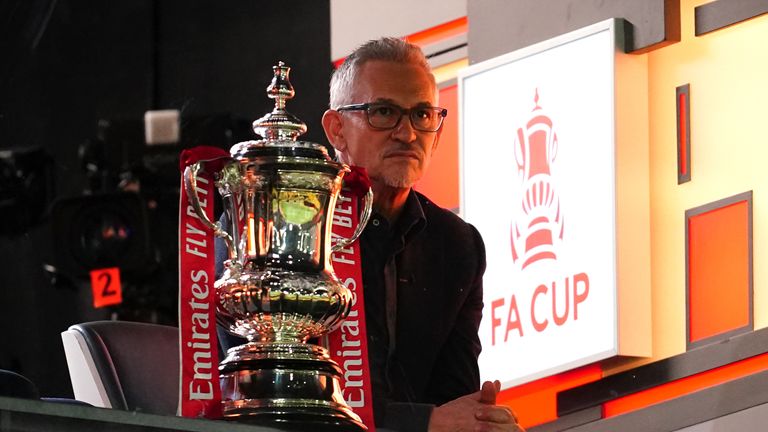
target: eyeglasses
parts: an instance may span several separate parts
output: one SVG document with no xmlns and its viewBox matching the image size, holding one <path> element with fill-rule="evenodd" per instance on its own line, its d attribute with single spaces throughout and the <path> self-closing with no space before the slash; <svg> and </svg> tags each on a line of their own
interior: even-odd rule
<svg viewBox="0 0 768 432">
<path fill-rule="evenodd" d="M 408 109 L 406 109 L 394 104 L 377 102 L 375 103 L 369 103 L 345 105 L 336 109 L 337 112 L 350 111 L 365 111 L 368 122 L 371 127 L 382 130 L 392 129 L 398 126 L 403 115 L 408 114 L 409 119 L 413 128 L 419 131 L 430 132 L 437 132 L 441 127 L 444 119 L 447 114 L 447 109 L 438 107 L 424 106 L 419 106 Z"/>
</svg>

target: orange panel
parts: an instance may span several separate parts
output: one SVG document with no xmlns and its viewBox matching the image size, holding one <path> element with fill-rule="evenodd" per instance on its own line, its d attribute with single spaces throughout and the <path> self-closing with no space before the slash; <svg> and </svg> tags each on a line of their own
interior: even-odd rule
<svg viewBox="0 0 768 432">
<path fill-rule="evenodd" d="M 446 39 L 463 33 L 467 33 L 468 27 L 468 21 L 467 17 L 463 17 L 416 33 L 403 38 L 411 43 L 424 47 L 426 45 Z"/>
<path fill-rule="evenodd" d="M 468 29 L 468 20 L 466 16 L 410 35 L 404 36 L 402 39 L 419 46 L 423 48 L 427 45 L 447 39 L 460 34 L 467 33 Z M 344 61 L 346 57 L 342 57 L 333 61 L 334 68 L 338 68 Z"/>
<path fill-rule="evenodd" d="M 457 209 L 459 205 L 458 162 L 458 114 L 457 85 L 440 89 L 440 106 L 448 109 L 448 115 L 444 121 L 441 138 L 426 174 L 414 188 L 424 194 L 440 206 L 450 209 Z"/>
<path fill-rule="evenodd" d="M 742 328 L 750 324 L 749 240 L 748 201 L 743 201 L 712 210 L 689 218 L 689 312 L 690 342 L 694 342 L 736 329 Z"/>
<path fill-rule="evenodd" d="M 552 421 L 557 419 L 557 404 L 556 397 L 558 392 L 579 386 L 602 378 L 602 371 L 599 365 L 594 364 L 535 381 L 505 390 L 500 393 L 497 399 L 497 404 L 509 406 L 518 415 L 521 426 L 526 428 Z"/>
<path fill-rule="evenodd" d="M 751 358 L 736 362 L 695 375 L 684 378 L 608 402 L 603 405 L 603 417 L 608 418 L 634 411 L 688 394 L 705 388 L 714 386 L 763 371 L 768 369 L 768 352 Z"/>
</svg>

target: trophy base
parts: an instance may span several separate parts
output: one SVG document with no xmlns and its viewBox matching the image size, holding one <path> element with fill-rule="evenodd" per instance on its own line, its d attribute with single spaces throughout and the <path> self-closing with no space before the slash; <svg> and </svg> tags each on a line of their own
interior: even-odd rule
<svg viewBox="0 0 768 432">
<path fill-rule="evenodd" d="M 226 403 L 224 420 L 253 425 L 278 428 L 282 430 L 324 432 L 363 432 L 368 429 L 359 421 L 347 416 L 342 416 L 331 411 L 321 410 L 316 412 L 295 410 L 291 411 L 267 410 L 256 409 L 248 407 L 227 409 Z"/>
<path fill-rule="evenodd" d="M 296 430 L 319 432 L 327 430 L 360 432 L 367 430 L 359 418 L 344 401 L 340 385 L 342 370 L 328 355 L 323 347 L 303 343 L 253 342 L 229 349 L 227 357 L 220 365 L 220 380 L 222 392 L 224 418 L 231 421 Z"/>
</svg>

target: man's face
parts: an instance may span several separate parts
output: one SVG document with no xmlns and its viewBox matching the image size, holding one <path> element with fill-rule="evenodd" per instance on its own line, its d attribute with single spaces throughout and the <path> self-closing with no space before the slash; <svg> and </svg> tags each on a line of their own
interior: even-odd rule
<svg viewBox="0 0 768 432">
<path fill-rule="evenodd" d="M 345 111 L 340 113 L 341 129 L 341 139 L 334 143 L 343 155 L 345 162 L 366 168 L 371 179 L 376 183 L 399 188 L 410 187 L 420 179 L 427 168 L 439 136 L 439 132 L 422 132 L 414 129 L 407 115 L 403 115 L 395 129 L 383 130 L 375 129 L 369 125 L 365 111 Z M 432 77 L 421 68 L 412 65 L 381 61 L 369 61 L 361 67 L 352 88 L 351 99 L 352 104 L 363 103 L 388 102 L 407 109 L 419 106 L 437 106 L 437 99 Z"/>
</svg>

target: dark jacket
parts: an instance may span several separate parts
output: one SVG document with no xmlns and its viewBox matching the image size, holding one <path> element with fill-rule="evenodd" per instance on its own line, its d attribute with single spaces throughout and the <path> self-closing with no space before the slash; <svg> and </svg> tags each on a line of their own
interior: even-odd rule
<svg viewBox="0 0 768 432">
<path fill-rule="evenodd" d="M 419 193 L 412 191 L 395 227 L 385 227 L 387 221 L 380 221 L 378 226 L 371 221 L 360 240 L 363 251 L 363 273 L 366 304 L 366 317 L 369 330 L 369 355 L 373 369 L 378 365 L 383 371 L 372 370 L 377 424 L 397 430 L 426 430 L 432 407 L 479 390 L 479 375 L 477 359 L 481 349 L 478 333 L 482 312 L 482 277 L 485 267 L 485 249 L 480 235 L 476 229 L 451 212 L 441 208 Z M 370 340 L 377 335 L 376 320 L 387 322 L 384 309 L 371 303 L 389 303 L 388 308 L 394 308 L 396 335 L 393 341 L 384 330 L 385 341 Z M 384 231 L 390 231 L 390 248 L 379 246 L 387 238 Z M 386 287 L 385 279 L 395 281 L 396 287 Z M 383 373 L 384 377 L 377 380 L 376 373 Z M 386 350 L 375 349 L 385 344 Z M 394 349 L 388 346 L 394 342 Z"/>
</svg>

